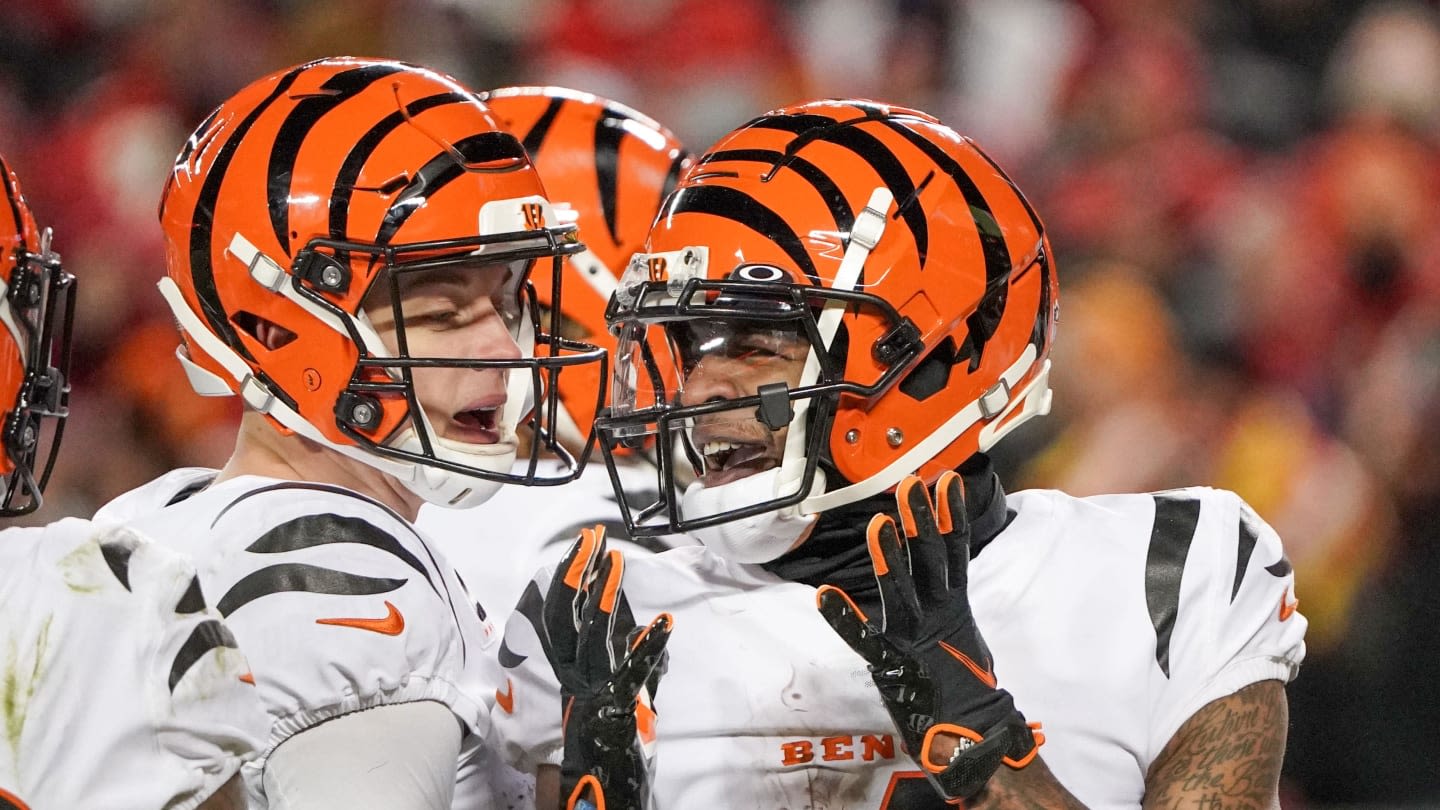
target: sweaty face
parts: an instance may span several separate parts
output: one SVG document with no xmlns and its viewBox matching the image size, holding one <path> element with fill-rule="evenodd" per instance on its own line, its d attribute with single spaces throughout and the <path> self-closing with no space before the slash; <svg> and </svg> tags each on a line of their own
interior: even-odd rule
<svg viewBox="0 0 1440 810">
<path fill-rule="evenodd" d="M 676 399 L 676 405 L 692 405 L 755 396 L 763 384 L 782 382 L 793 388 L 798 385 L 810 345 L 795 329 L 782 324 L 740 321 L 698 321 L 670 326 L 668 332 L 683 363 L 683 386 Z M 696 416 L 688 438 L 704 462 L 700 480 L 706 487 L 732 482 L 778 466 L 782 460 L 788 426 L 773 431 L 757 418 L 754 405 Z"/>
<path fill-rule="evenodd" d="M 366 299 L 365 312 L 391 355 L 399 354 L 403 334 L 405 353 L 412 358 L 427 358 L 516 360 L 523 356 L 515 338 L 520 315 L 514 288 L 514 277 L 522 268 L 515 264 L 477 263 L 397 272 L 400 317 L 397 321 L 388 283 L 382 280 Z M 507 397 L 508 368 L 417 367 L 413 369 L 414 391 L 438 438 L 470 444 L 491 444 L 514 438 L 502 435 L 501 416 Z"/>
</svg>

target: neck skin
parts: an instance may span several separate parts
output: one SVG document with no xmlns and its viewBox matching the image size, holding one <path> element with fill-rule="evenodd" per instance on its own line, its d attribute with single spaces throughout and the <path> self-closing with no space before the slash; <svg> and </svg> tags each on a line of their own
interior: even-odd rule
<svg viewBox="0 0 1440 810">
<path fill-rule="evenodd" d="M 215 483 L 247 475 L 336 485 L 358 492 L 386 505 L 413 523 L 424 500 L 407 489 L 395 478 L 354 459 L 295 434 L 283 434 L 262 415 L 247 410 L 243 415 L 234 453 L 216 478 Z"/>
</svg>

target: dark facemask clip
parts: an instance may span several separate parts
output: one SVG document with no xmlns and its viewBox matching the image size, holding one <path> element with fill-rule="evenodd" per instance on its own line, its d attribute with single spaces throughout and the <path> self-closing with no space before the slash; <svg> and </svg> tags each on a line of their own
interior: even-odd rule
<svg viewBox="0 0 1440 810">
<path fill-rule="evenodd" d="M 793 418 L 794 412 L 790 402 L 788 385 L 782 382 L 759 385 L 757 392 L 761 402 L 756 413 L 756 418 L 771 430 L 776 431 L 788 426 Z"/>
</svg>

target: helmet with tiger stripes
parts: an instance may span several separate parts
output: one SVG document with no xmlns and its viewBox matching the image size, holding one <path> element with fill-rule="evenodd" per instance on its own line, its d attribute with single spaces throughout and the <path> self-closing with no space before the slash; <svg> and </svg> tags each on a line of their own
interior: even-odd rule
<svg viewBox="0 0 1440 810">
<path fill-rule="evenodd" d="M 68 410 L 70 345 L 74 308 L 75 278 L 63 269 L 59 255 L 52 250 L 50 229 L 40 230 L 22 192 L 18 177 L 0 156 L 0 179 L 7 200 L 0 207 L 0 237 L 6 242 L 0 257 L 0 274 L 6 287 L 0 308 L 0 401 L 7 407 L 0 433 L 0 474 L 3 478 L 0 516 L 15 516 L 32 512 L 42 504 L 42 493 L 55 462 Z"/>
<path fill-rule="evenodd" d="M 551 484 L 573 479 L 580 463 L 554 441 L 547 415 L 554 413 L 554 379 L 581 366 L 606 362 L 603 350 L 542 331 L 529 279 L 532 269 L 556 279 L 564 256 L 581 250 L 575 227 L 558 222 L 523 147 L 466 88 L 444 74 L 394 61 L 331 57 L 282 70 L 254 82 L 226 101 L 196 129 L 179 154 L 161 200 L 160 217 L 166 236 L 168 278 L 159 285 L 185 337 L 179 356 L 196 391 L 209 395 L 237 394 L 282 431 L 291 431 L 388 473 L 429 502 L 464 507 L 484 501 L 502 483 Z M 505 267 L 505 280 L 494 297 L 520 355 L 475 356 L 474 347 L 446 347 L 457 356 L 411 356 L 401 296 L 402 283 L 432 269 L 453 273 Z M 416 397 L 414 374 L 435 366 L 504 374 L 504 403 L 461 415 L 493 432 L 494 441 L 460 441 L 443 436 Z M 380 300 L 396 322 L 395 347 L 386 347 L 362 305 Z M 536 462 L 546 448 L 573 462 L 568 471 L 541 479 Z M 523 424 L 529 425 L 529 465 L 515 465 Z"/>
<path fill-rule="evenodd" d="M 869 101 L 829 99 L 787 107 L 762 115 L 720 139 L 690 170 L 664 204 L 646 247 L 627 270 L 608 315 L 618 332 L 611 413 L 598 424 L 602 450 L 653 438 L 661 452 L 659 498 L 643 509 L 625 508 L 626 522 L 638 534 L 690 532 L 752 518 L 802 518 L 883 492 L 914 471 L 931 483 L 1029 418 L 1049 410 L 1048 358 L 1057 312 L 1057 280 L 1041 221 L 1014 183 L 972 142 L 923 112 Z M 749 329 L 798 340 L 795 377 L 726 396 L 685 396 L 686 377 L 707 352 L 729 351 L 732 358 L 771 354 L 767 343 L 726 348 Z M 725 411 L 785 434 L 779 451 L 745 447 L 741 438 L 696 441 L 695 425 Z M 701 478 L 680 492 L 670 480 L 683 451 Z M 653 362 L 655 329 L 666 331 L 669 361 Z M 785 547 L 763 553 L 739 551 L 748 563 L 774 559 Z"/>
<path fill-rule="evenodd" d="M 614 351 L 614 340 L 605 323 L 605 308 L 630 257 L 643 249 L 645 238 L 665 196 L 673 189 L 682 173 L 693 163 L 693 157 L 667 128 L 632 108 L 595 95 L 558 87 L 506 87 L 479 94 L 503 126 L 522 139 L 560 219 L 576 222 L 585 250 L 567 257 L 561 296 L 549 278 L 539 274 L 533 280 L 540 305 L 560 310 L 564 334 Z M 575 444 L 591 434 L 594 392 L 600 381 L 569 373 L 559 380 L 559 397 L 564 408 L 558 432 Z"/>
</svg>

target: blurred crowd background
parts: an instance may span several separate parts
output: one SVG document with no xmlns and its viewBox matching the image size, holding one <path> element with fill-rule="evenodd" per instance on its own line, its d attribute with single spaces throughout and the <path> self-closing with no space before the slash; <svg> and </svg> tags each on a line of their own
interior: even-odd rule
<svg viewBox="0 0 1440 810">
<path fill-rule="evenodd" d="M 164 267 L 156 204 L 169 164 L 191 128 L 220 100 L 261 74 L 313 57 L 340 54 L 393 57 L 438 67 L 481 89 L 522 82 L 567 85 L 623 101 L 663 121 L 695 150 L 761 111 L 809 97 L 864 96 L 923 108 L 977 139 L 1019 182 L 1047 223 L 1063 275 L 1054 413 L 1003 444 L 998 460 L 1011 488 L 1058 487 L 1079 495 L 1205 484 L 1237 490 L 1282 534 L 1297 572 L 1302 610 L 1311 620 L 1308 661 L 1290 691 L 1292 720 L 1283 797 L 1286 807 L 1440 805 L 1440 588 L 1440 293 L 1440 14 L 1433 3 L 1341 0 L 365 0 L 6 0 L 0 7 L 0 152 L 10 159 L 68 266 L 81 277 L 76 381 L 67 447 L 38 520 L 79 514 L 175 465 L 222 463 L 229 454 L 237 403 L 193 397 L 172 355 L 177 336 L 153 287 Z"/>
</svg>

